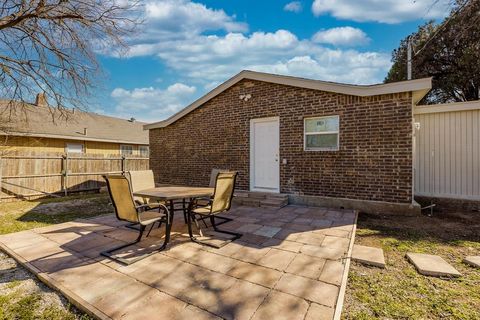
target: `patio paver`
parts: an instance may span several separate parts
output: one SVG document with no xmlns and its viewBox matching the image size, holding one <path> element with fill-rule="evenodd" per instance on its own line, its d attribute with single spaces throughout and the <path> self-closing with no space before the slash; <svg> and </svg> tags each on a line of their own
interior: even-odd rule
<svg viewBox="0 0 480 320">
<path fill-rule="evenodd" d="M 452 277 L 457 277 L 462 275 L 458 271 L 439 256 L 426 254 L 414 253 L 407 253 L 406 258 L 415 266 L 419 273 L 424 275 L 431 276 L 439 277 L 443 276 Z"/>
<path fill-rule="evenodd" d="M 263 302 L 255 313 L 252 319 L 257 320 L 273 319 L 278 320 L 303 320 L 309 306 L 305 300 L 288 294 L 276 291 L 272 291 Z"/>
<path fill-rule="evenodd" d="M 309 308 L 305 318 L 305 320 L 328 320 L 333 318 L 334 313 L 335 309 L 330 307 L 328 307 L 314 303 L 312 303 Z"/>
<path fill-rule="evenodd" d="M 463 261 L 468 264 L 474 267 L 479 268 L 480 268 L 480 256 L 466 256 Z"/>
<path fill-rule="evenodd" d="M 164 252 L 159 252 L 128 266 L 101 256 L 99 252 L 135 238 L 137 233 L 118 221 L 113 214 L 0 236 L 0 247 L 51 286 L 56 288 L 79 307 L 101 319 L 147 319 L 152 317 L 166 319 L 332 319 L 338 302 L 339 293 L 344 290 L 345 262 L 352 239 L 356 213 L 350 210 L 333 210 L 322 208 L 288 206 L 280 209 L 233 207 L 230 214 L 235 220 L 221 226 L 233 231 L 243 230 L 245 236 L 218 249 L 189 242 L 187 229 L 180 214 L 176 215 L 172 232 L 172 241 Z M 134 246 L 122 250 L 120 254 L 127 258 L 134 258 L 140 253 L 147 252 L 163 241 L 163 229 L 155 229 L 148 238 Z"/>
<path fill-rule="evenodd" d="M 381 248 L 377 248 L 359 245 L 354 245 L 352 252 L 352 259 L 361 263 L 368 265 L 375 266 L 381 268 L 385 268 L 385 260 L 383 251 Z"/>
</svg>

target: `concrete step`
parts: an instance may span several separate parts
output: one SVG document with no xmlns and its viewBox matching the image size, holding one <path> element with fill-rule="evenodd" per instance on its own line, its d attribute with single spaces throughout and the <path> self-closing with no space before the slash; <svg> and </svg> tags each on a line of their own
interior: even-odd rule
<svg viewBox="0 0 480 320">
<path fill-rule="evenodd" d="M 288 205 L 288 195 L 284 194 L 273 193 L 261 192 L 253 192 L 249 191 L 239 190 L 240 191 L 235 191 L 234 204 L 255 207 L 259 207 L 280 208 Z"/>
<path fill-rule="evenodd" d="M 261 200 L 260 199 L 248 198 L 247 198 L 242 200 L 242 205 L 247 206 L 255 207 L 259 207 L 260 205 Z"/>
<path fill-rule="evenodd" d="M 241 198 L 248 198 L 249 194 L 247 191 L 235 191 L 234 193 L 234 197 Z"/>
<path fill-rule="evenodd" d="M 288 205 L 288 198 L 286 199 L 266 199 L 261 201 L 260 203 L 260 207 L 277 208 L 281 208 L 287 205 Z"/>
</svg>

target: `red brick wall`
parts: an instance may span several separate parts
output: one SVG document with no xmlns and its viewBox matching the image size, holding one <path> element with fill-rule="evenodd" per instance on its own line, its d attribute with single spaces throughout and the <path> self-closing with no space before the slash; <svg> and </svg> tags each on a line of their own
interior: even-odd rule
<svg viewBox="0 0 480 320">
<path fill-rule="evenodd" d="M 150 165 L 158 182 L 195 185 L 207 185 L 211 168 L 226 168 L 239 171 L 237 189 L 249 190 L 249 141 L 250 119 L 276 116 L 280 116 L 280 159 L 287 159 L 287 165 L 280 164 L 281 193 L 287 193 L 406 203 L 412 201 L 412 110 L 411 95 L 406 93 L 367 97 L 358 97 L 256 81 L 243 80 L 168 127 L 150 130 Z M 303 151 L 303 118 L 324 115 L 340 115 L 340 151 Z M 252 98 L 246 102 L 239 99 L 240 94 L 251 94 Z"/>
</svg>

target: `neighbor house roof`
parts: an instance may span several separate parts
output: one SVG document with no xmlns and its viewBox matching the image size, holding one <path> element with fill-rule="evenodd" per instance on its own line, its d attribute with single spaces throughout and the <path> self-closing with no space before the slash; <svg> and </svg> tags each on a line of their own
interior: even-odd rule
<svg viewBox="0 0 480 320">
<path fill-rule="evenodd" d="M 278 75 L 244 70 L 217 87 L 182 110 L 165 120 L 145 125 L 144 129 L 152 129 L 166 127 L 194 110 L 221 93 L 234 85 L 244 79 L 256 80 L 266 82 L 304 88 L 357 96 L 372 96 L 386 94 L 405 92 L 413 92 L 413 103 L 416 104 L 426 95 L 431 88 L 431 78 L 427 78 L 405 81 L 384 84 L 368 85 L 354 85 L 315 80 L 289 76 Z"/>
<path fill-rule="evenodd" d="M 60 111 L 52 107 L 27 104 L 14 103 L 9 105 L 9 100 L 0 101 L 0 116 L 3 120 L 3 125 L 5 134 L 17 136 L 26 136 L 75 140 L 147 145 L 149 144 L 148 132 L 143 130 L 143 122 L 133 121 L 76 110 L 67 109 Z"/>
</svg>

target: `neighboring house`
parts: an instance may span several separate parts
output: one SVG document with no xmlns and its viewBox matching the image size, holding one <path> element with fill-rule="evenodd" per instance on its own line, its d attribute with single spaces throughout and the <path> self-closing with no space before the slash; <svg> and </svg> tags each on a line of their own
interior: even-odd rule
<svg viewBox="0 0 480 320">
<path fill-rule="evenodd" d="M 238 171 L 237 189 L 254 191 L 279 192 L 288 194 L 291 202 L 298 203 L 355 208 L 371 212 L 420 210 L 413 197 L 413 107 L 431 88 L 431 79 L 421 79 L 394 83 L 364 86 L 342 84 L 248 71 L 243 71 L 184 109 L 166 120 L 146 125 L 144 129 L 149 129 L 151 150 L 150 167 L 154 170 L 157 181 L 165 183 L 207 185 L 211 168 L 226 168 Z"/>
<path fill-rule="evenodd" d="M 124 155 L 128 157 L 140 156 L 141 157 L 149 157 L 148 133 L 142 129 L 144 124 L 133 119 L 127 120 L 92 113 L 66 109 L 62 112 L 46 105 L 45 100 L 41 94 L 37 96 L 35 104 L 16 105 L 14 110 L 7 109 L 8 101 L 0 101 L 0 115 L 2 119 L 2 124 L 7 129 L 0 127 L 0 150 L 5 150 L 19 154 L 31 152 L 46 152 L 65 153 L 77 155 L 84 154 Z"/>
</svg>

